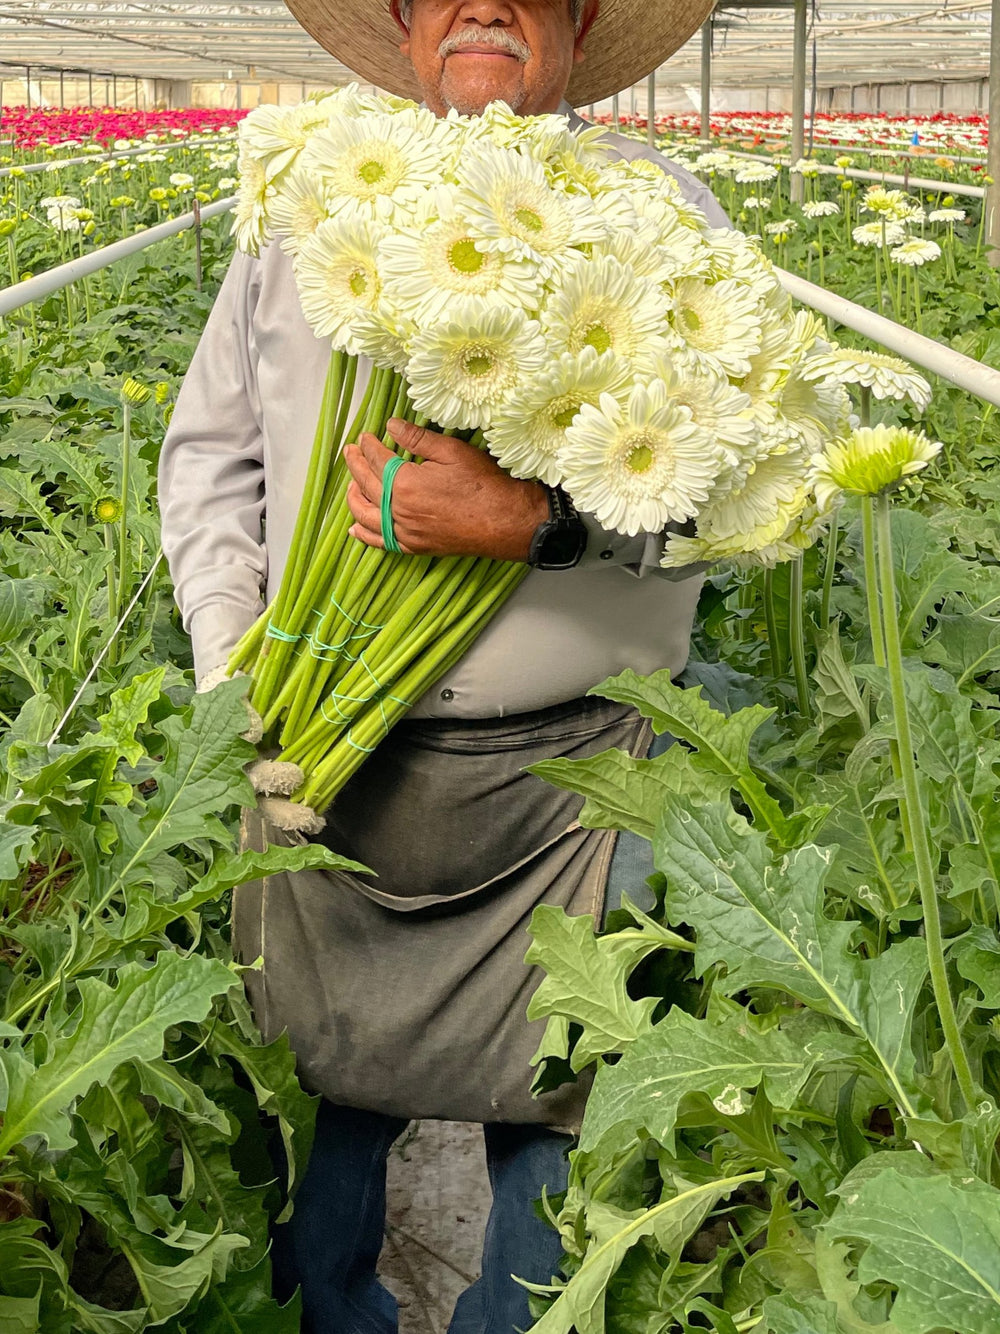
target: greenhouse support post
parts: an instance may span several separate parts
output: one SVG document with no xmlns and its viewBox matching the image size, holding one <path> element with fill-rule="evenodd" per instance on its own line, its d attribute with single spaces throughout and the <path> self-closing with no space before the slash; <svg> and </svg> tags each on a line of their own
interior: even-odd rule
<svg viewBox="0 0 1000 1334">
<path fill-rule="evenodd" d="M 987 243 L 987 259 L 991 266 L 1000 268 L 1000 0 L 992 0 L 991 22 L 989 98 L 989 135 L 987 172 L 993 181 L 987 192 L 984 207 L 987 211 L 986 239 Z"/>
<path fill-rule="evenodd" d="M 794 164 L 804 156 L 804 132 L 806 81 L 807 32 L 807 0 L 795 0 L 792 84 L 792 126 L 791 157 Z M 804 177 L 797 173 L 792 176 L 790 184 L 790 198 L 792 203 L 801 204 L 804 198 Z"/>
<path fill-rule="evenodd" d="M 712 49 L 712 19 L 711 14 L 702 26 L 701 73 L 700 135 L 701 143 L 706 144 L 710 141 L 711 131 L 710 109 L 711 105 L 711 71 Z"/>
<path fill-rule="evenodd" d="M 655 147 L 655 111 L 656 89 L 656 74 L 655 70 L 648 75 L 647 88 L 647 142 L 651 147 Z"/>
</svg>

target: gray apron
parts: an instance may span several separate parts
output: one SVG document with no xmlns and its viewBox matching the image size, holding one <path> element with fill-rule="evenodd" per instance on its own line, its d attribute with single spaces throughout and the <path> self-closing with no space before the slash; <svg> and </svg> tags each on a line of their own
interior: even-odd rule
<svg viewBox="0 0 1000 1334">
<path fill-rule="evenodd" d="M 531 913 L 543 901 L 599 920 L 616 833 L 579 827 L 580 797 L 554 788 L 523 769 L 547 757 L 585 758 L 613 746 L 641 755 L 649 745 L 649 724 L 621 705 L 590 697 L 536 713 L 486 720 L 413 720 L 400 723 L 337 798 L 321 839 L 335 851 L 374 869 L 376 877 L 316 870 L 280 875 L 242 885 L 234 896 L 233 931 L 238 956 L 246 963 L 263 956 L 263 968 L 246 976 L 257 1020 L 267 1040 L 287 1029 L 304 1086 L 340 1104 L 411 1118 L 544 1123 L 565 1130 L 578 1126 L 587 1090 L 585 1081 L 532 1099 L 530 1061 L 544 1030 L 544 1021 L 527 1022 L 525 1009 L 543 974 L 524 964 Z M 289 840 L 250 810 L 244 824 L 245 846 L 257 848 Z"/>
</svg>

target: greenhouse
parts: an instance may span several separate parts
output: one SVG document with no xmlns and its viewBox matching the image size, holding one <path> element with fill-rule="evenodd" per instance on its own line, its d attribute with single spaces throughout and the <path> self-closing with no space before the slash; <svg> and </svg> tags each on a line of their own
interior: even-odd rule
<svg viewBox="0 0 1000 1334">
<path fill-rule="evenodd" d="M 0 1334 L 1000 1334 L 1000 134 L 1000 0 L 757 3 L 664 0 L 8 0 L 0 6 Z"/>
</svg>

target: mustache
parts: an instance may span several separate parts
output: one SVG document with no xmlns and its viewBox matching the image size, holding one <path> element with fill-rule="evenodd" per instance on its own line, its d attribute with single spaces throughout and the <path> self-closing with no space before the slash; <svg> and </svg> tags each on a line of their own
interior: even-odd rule
<svg viewBox="0 0 1000 1334">
<path fill-rule="evenodd" d="M 438 57 L 443 60 L 449 55 L 469 46 L 491 46 L 525 64 L 531 57 L 531 49 L 503 28 L 491 27 L 465 28 L 445 39 L 438 48 Z"/>
</svg>

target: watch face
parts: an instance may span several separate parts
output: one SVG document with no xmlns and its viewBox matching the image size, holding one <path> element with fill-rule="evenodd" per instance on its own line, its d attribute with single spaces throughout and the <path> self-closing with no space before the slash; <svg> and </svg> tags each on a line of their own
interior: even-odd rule
<svg viewBox="0 0 1000 1334">
<path fill-rule="evenodd" d="M 549 522 L 540 536 L 534 555 L 534 564 L 543 569 L 564 569 L 573 567 L 577 564 L 585 549 L 587 536 L 585 527 L 577 521 L 567 520 L 555 520 Z"/>
</svg>

